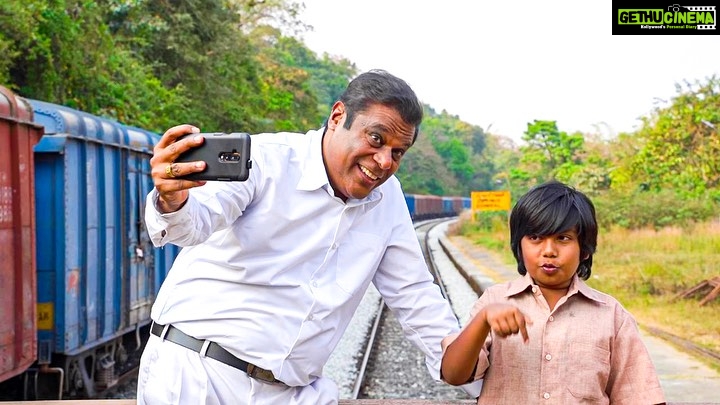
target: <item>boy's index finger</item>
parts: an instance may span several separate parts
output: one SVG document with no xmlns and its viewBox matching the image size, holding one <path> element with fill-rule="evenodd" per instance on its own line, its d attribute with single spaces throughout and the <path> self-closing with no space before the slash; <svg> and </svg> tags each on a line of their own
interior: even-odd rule
<svg viewBox="0 0 720 405">
<path fill-rule="evenodd" d="M 526 345 L 529 341 L 529 338 L 525 323 L 524 325 L 523 323 L 520 328 L 520 332 L 523 338 L 524 343 L 526 343 Z"/>
<path fill-rule="evenodd" d="M 521 312 L 517 311 L 519 312 L 515 314 L 516 318 L 516 321 L 519 327 L 519 331 L 525 344 L 529 341 L 529 335 L 527 329 L 527 325 L 532 325 L 532 320 Z"/>
</svg>

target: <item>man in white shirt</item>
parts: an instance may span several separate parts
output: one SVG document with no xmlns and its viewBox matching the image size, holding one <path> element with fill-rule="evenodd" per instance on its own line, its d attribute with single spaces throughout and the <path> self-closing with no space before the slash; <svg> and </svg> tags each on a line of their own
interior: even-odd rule
<svg viewBox="0 0 720 405">
<path fill-rule="evenodd" d="M 458 321 L 427 270 L 398 179 L 394 175 L 403 156 L 415 141 L 424 111 L 414 92 L 404 81 L 383 71 L 370 71 L 356 77 L 333 107 L 324 128 L 304 134 L 286 133 L 252 135 L 251 147 L 252 168 L 247 182 L 202 182 L 177 178 L 204 169 L 206 163 L 175 163 L 179 154 L 204 142 L 201 136 L 176 139 L 199 129 L 185 124 L 167 130 L 155 148 L 151 164 L 155 189 L 148 195 L 145 220 L 155 246 L 172 243 L 183 247 L 160 290 L 152 310 L 153 330 L 142 358 L 138 386 L 138 404 L 337 404 L 338 390 L 334 383 L 321 375 L 324 364 L 342 336 L 369 284 L 373 283 L 402 326 L 406 337 L 425 353 L 429 372 L 438 380 L 442 338 L 458 330 Z"/>
</svg>

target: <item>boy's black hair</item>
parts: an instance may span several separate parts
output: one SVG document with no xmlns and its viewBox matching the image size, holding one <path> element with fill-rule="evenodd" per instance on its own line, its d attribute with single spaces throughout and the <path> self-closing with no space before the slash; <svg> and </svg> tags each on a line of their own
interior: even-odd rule
<svg viewBox="0 0 720 405">
<path fill-rule="evenodd" d="M 520 198 L 511 212 L 510 219 L 511 248 L 518 265 L 518 271 L 522 276 L 527 273 L 522 256 L 521 241 L 524 236 L 529 235 L 548 236 L 572 229 L 577 230 L 580 247 L 580 257 L 587 255 L 587 259 L 582 260 L 577 270 L 578 277 L 584 280 L 588 279 L 591 273 L 592 257 L 596 250 L 598 229 L 593 202 L 586 195 L 558 181 L 550 181 L 533 188 Z"/>
</svg>

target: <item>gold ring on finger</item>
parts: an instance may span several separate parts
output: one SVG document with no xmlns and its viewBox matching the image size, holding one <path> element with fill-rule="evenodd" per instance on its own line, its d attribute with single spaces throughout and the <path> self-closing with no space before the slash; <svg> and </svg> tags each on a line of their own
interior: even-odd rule
<svg viewBox="0 0 720 405">
<path fill-rule="evenodd" d="M 174 173 L 173 172 L 173 166 L 174 165 L 170 164 L 166 166 L 165 173 L 169 178 L 174 178 L 176 177 Z"/>
</svg>

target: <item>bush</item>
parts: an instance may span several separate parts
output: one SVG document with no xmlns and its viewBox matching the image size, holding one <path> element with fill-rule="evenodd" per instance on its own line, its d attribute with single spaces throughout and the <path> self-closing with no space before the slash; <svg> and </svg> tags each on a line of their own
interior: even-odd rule
<svg viewBox="0 0 720 405">
<path fill-rule="evenodd" d="M 694 199 L 679 196 L 674 190 L 663 190 L 659 192 L 636 192 L 629 194 L 623 194 L 616 192 L 611 192 L 596 196 L 592 199 L 596 206 L 598 221 L 601 227 L 607 229 L 614 225 L 629 229 L 636 229 L 650 227 L 657 229 L 669 226 L 676 226 L 685 227 L 693 223 L 704 222 L 720 214 L 720 209 L 716 200 L 710 195 Z"/>
</svg>

